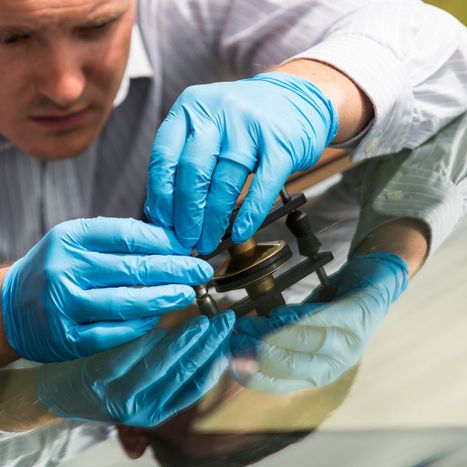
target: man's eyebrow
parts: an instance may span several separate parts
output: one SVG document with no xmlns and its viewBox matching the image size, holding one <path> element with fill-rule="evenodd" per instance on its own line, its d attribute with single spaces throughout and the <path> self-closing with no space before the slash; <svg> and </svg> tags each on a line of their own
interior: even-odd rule
<svg viewBox="0 0 467 467">
<path fill-rule="evenodd" d="M 102 25 L 107 23 L 118 19 L 123 16 L 126 10 L 120 10 L 116 11 L 100 14 L 88 19 L 84 19 L 75 25 L 78 27 L 85 27 Z"/>
<path fill-rule="evenodd" d="M 71 26 L 75 28 L 84 28 L 98 26 L 117 20 L 125 14 L 126 10 L 124 9 L 100 14 L 93 17 L 82 19 Z M 39 32 L 45 28 L 40 26 L 20 25 L 0 25 L 0 37 L 4 37 L 16 35 L 27 35 Z"/>
</svg>

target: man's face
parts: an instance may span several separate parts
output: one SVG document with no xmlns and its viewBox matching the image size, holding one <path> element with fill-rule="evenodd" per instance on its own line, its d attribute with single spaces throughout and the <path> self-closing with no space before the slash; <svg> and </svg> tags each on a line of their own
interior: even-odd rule
<svg viewBox="0 0 467 467">
<path fill-rule="evenodd" d="M 60 159 L 78 155 L 88 147 L 100 132 L 110 113 L 124 73 L 128 57 L 136 0 L 0 0 L 0 101 L 0 134 L 31 156 L 46 160 Z"/>
</svg>

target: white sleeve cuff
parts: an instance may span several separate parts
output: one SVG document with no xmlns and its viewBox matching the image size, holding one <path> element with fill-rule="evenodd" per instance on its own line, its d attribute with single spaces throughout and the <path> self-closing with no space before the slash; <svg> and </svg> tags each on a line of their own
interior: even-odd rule
<svg viewBox="0 0 467 467">
<path fill-rule="evenodd" d="M 418 172 L 414 173 L 413 168 L 402 167 L 395 161 L 398 168 L 396 173 L 380 188 L 382 172 L 391 171 L 391 167 L 385 165 L 377 172 L 369 172 L 375 186 L 369 187 L 371 191 L 376 190 L 377 195 L 374 199 L 370 194 L 369 204 L 361 210 L 360 220 L 349 251 L 351 256 L 357 246 L 379 227 L 391 221 L 401 218 L 409 218 L 416 219 L 422 222 L 429 228 L 430 238 L 428 258 L 434 254 L 452 232 L 463 216 L 466 208 L 466 195 L 460 186 L 456 184 L 442 173 L 436 174 L 431 171 L 419 168 Z M 388 159 L 385 163 L 391 163 Z"/>
<path fill-rule="evenodd" d="M 357 231 L 352 242 L 351 251 L 381 225 L 398 218 L 413 218 L 424 222 L 430 230 L 430 245 L 429 256 L 436 252 L 453 230 L 467 209 L 467 160 L 465 156 L 465 150 L 467 142 L 467 113 L 453 122 L 423 145 L 412 151 L 408 150 L 386 157 L 367 162 L 367 170 L 362 180 L 362 210 Z"/>
<path fill-rule="evenodd" d="M 414 218 L 424 222 L 430 228 L 430 244 L 429 257 L 435 252 L 452 232 L 464 213 L 464 197 L 458 186 L 443 176 L 421 171 L 417 174 L 404 172 L 403 167 L 401 172 L 392 180 L 388 184 L 375 200 L 372 207 L 377 213 L 395 218 Z"/>
<path fill-rule="evenodd" d="M 353 160 L 361 160 L 375 156 L 399 152 L 404 146 L 411 131 L 413 102 L 414 98 L 412 88 L 402 63 L 390 49 L 370 37 L 353 33 L 338 33 L 327 38 L 323 42 L 289 59 L 306 58 L 316 60 L 330 65 L 347 75 L 363 90 L 373 104 L 375 112 L 373 123 L 368 132 L 362 139 L 355 149 L 353 156 Z"/>
</svg>

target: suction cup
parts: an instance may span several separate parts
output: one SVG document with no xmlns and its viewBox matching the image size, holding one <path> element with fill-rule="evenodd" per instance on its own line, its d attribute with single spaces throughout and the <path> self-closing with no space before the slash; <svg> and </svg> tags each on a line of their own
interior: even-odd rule
<svg viewBox="0 0 467 467">
<path fill-rule="evenodd" d="M 224 292 L 237 289 L 248 288 L 261 279 L 271 275 L 281 267 L 293 254 L 285 241 L 266 242 L 257 244 L 255 239 L 253 238 L 246 242 L 229 248 L 230 258 L 219 268 L 215 272 L 213 283 L 218 292 Z"/>
</svg>

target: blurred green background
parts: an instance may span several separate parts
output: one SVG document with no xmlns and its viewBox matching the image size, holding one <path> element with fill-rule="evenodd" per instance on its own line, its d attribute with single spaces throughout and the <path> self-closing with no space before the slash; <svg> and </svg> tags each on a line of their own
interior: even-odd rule
<svg viewBox="0 0 467 467">
<path fill-rule="evenodd" d="M 434 5 L 444 9 L 448 11 L 454 15 L 465 24 L 467 25 L 467 0 L 425 0 L 426 2 Z"/>
</svg>

